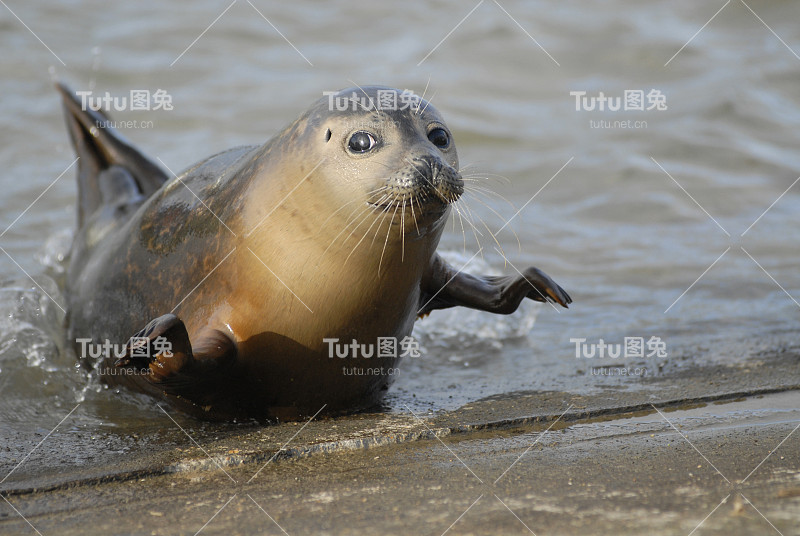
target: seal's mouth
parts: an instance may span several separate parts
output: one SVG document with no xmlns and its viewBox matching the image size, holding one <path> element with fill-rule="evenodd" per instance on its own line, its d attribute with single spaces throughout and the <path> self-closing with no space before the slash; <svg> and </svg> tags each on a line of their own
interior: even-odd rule
<svg viewBox="0 0 800 536">
<path fill-rule="evenodd" d="M 459 172 L 449 165 L 436 158 L 423 157 L 408 161 L 409 165 L 394 173 L 388 178 L 384 186 L 377 189 L 369 204 L 378 209 L 385 210 L 397 208 L 426 213 L 442 212 L 451 204 L 457 201 L 464 192 L 464 182 Z"/>
</svg>

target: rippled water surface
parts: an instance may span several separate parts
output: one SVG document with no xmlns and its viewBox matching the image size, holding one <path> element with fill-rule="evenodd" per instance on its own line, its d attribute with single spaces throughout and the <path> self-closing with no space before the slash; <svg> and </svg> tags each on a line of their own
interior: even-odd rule
<svg viewBox="0 0 800 536">
<path fill-rule="evenodd" d="M 416 326 L 424 356 L 406 361 L 388 399 L 390 408 L 447 409 L 487 395 L 516 390 L 592 390 L 611 385 L 634 389 L 644 386 L 637 378 L 598 378 L 588 372 L 592 365 L 609 363 L 576 358 L 572 338 L 621 343 L 625 337 L 660 337 L 667 345 L 668 357 L 621 360 L 655 375 L 702 363 L 730 363 L 797 348 L 800 278 L 797 268 L 800 221 L 800 174 L 800 6 L 790 1 L 730 3 L 690 41 L 723 3 L 625 2 L 433 2 L 400 8 L 393 3 L 214 1 L 158 3 L 26 2 L 7 0 L 7 5 L 37 36 L 0 5 L 0 248 L 0 431 L 13 442 L 47 430 L 81 400 L 71 426 L 93 427 L 113 439 L 114 429 L 164 418 L 150 400 L 104 389 L 76 367 L 64 341 L 61 281 L 75 216 L 74 158 L 52 82 L 54 76 L 78 88 L 124 96 L 132 89 L 166 90 L 172 97 L 173 111 L 126 111 L 113 114 L 116 119 L 144 122 L 144 128 L 122 128 L 123 134 L 176 171 L 205 156 L 238 144 L 262 143 L 325 92 L 357 84 L 384 84 L 427 94 L 454 132 L 461 163 L 502 198 L 475 193 L 466 199 L 473 213 L 493 230 L 512 220 L 497 238 L 510 263 L 506 264 L 488 232 L 462 235 L 459 224 L 449 227 L 441 247 L 453 261 L 463 263 L 482 247 L 477 270 L 507 273 L 535 264 L 568 290 L 576 302 L 569 310 L 531 304 L 507 318 L 460 310 L 436 313 Z M 576 110 L 575 91 L 619 97 L 627 90 L 658 91 L 665 97 L 666 110 L 641 111 Z"/>
</svg>

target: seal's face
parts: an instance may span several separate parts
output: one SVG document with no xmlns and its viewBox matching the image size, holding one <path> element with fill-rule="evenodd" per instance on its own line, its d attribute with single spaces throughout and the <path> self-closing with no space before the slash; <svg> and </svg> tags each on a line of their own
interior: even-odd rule
<svg viewBox="0 0 800 536">
<path fill-rule="evenodd" d="M 325 112 L 317 115 L 319 120 L 310 122 L 318 133 L 324 158 L 334 160 L 337 165 L 325 168 L 337 170 L 336 191 L 330 194 L 341 198 L 341 206 L 350 206 L 353 214 L 368 214 L 367 209 L 391 226 L 400 224 L 403 232 L 413 230 L 415 234 L 425 234 L 431 227 L 438 228 L 448 213 L 450 205 L 463 194 L 463 180 L 458 170 L 458 159 L 452 135 L 439 114 L 426 100 L 390 88 L 368 87 L 344 90 L 317 103 Z"/>
</svg>

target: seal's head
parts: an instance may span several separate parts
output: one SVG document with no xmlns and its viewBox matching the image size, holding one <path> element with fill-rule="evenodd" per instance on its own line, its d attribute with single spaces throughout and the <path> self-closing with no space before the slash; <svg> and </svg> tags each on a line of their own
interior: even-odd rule
<svg viewBox="0 0 800 536">
<path fill-rule="evenodd" d="M 370 86 L 361 88 L 353 88 L 327 94 L 310 109 L 307 118 L 305 138 L 312 132 L 316 139 L 313 144 L 318 150 L 319 157 L 326 160 L 325 170 L 335 170 L 337 178 L 326 182 L 331 197 L 339 200 L 339 207 L 368 208 L 392 225 L 401 225 L 404 231 L 414 230 L 414 234 L 422 234 L 441 227 L 449 210 L 449 205 L 461 196 L 464 186 L 458 167 L 458 158 L 452 135 L 437 110 L 428 102 L 413 94 L 386 87 Z"/>
</svg>

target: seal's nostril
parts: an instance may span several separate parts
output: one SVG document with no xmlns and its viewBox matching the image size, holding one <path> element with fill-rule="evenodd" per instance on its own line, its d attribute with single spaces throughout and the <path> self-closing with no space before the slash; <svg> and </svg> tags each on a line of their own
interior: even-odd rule
<svg viewBox="0 0 800 536">
<path fill-rule="evenodd" d="M 438 157 L 426 155 L 419 157 L 414 160 L 414 164 L 419 176 L 418 178 L 421 180 L 429 181 L 434 184 L 441 180 L 439 176 L 444 165 L 442 161 Z"/>
</svg>

